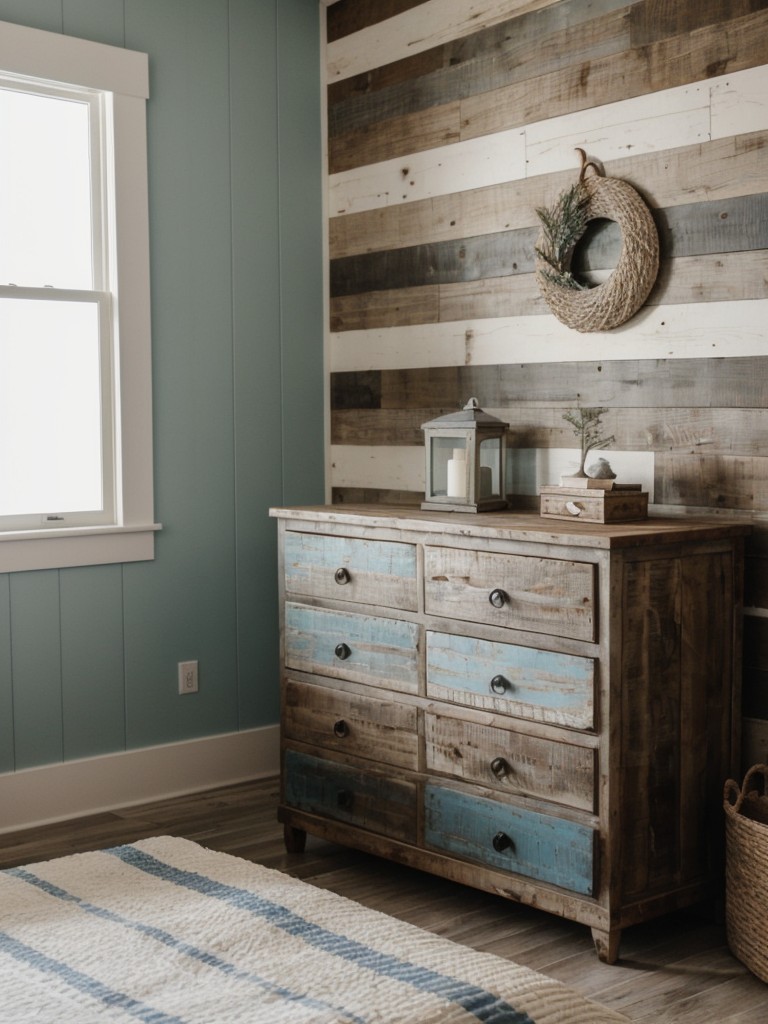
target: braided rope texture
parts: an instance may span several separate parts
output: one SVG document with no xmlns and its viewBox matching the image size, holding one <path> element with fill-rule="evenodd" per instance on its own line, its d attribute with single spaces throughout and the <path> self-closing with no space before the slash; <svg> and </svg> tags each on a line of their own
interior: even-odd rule
<svg viewBox="0 0 768 1024">
<path fill-rule="evenodd" d="M 622 249 L 617 265 L 608 280 L 593 288 L 578 290 L 559 285 L 546 276 L 547 265 L 539 256 L 536 260 L 536 276 L 541 293 L 555 316 L 567 326 L 581 332 L 606 331 L 621 325 L 633 316 L 645 301 L 656 279 L 659 265 L 659 242 L 657 230 L 650 211 L 638 193 L 627 183 L 620 179 L 590 175 L 584 177 L 582 184 L 587 194 L 586 213 L 587 221 L 603 218 L 617 222 L 622 236 Z M 547 242 L 542 231 L 536 246 L 546 252 Z"/>
</svg>

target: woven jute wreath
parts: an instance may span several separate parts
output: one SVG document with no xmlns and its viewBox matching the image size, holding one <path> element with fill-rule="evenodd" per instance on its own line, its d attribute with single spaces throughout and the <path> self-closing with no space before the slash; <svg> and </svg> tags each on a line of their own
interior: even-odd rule
<svg viewBox="0 0 768 1024">
<path fill-rule="evenodd" d="M 633 316 L 645 301 L 656 279 L 659 263 L 659 243 L 657 230 L 649 209 L 636 191 L 624 180 L 604 177 L 594 163 L 586 161 L 584 151 L 578 150 L 583 158 L 579 182 L 549 211 L 537 211 L 544 225 L 536 246 L 536 274 L 540 290 L 553 313 L 562 323 L 581 332 L 609 330 L 620 325 Z M 622 234 L 622 248 L 617 265 L 609 278 L 601 284 L 590 288 L 578 283 L 570 271 L 570 262 L 576 245 L 586 230 L 588 221 L 606 218 L 617 223 Z M 562 230 L 567 217 L 577 227 L 572 236 Z M 591 167 L 595 174 L 586 174 Z"/>
</svg>

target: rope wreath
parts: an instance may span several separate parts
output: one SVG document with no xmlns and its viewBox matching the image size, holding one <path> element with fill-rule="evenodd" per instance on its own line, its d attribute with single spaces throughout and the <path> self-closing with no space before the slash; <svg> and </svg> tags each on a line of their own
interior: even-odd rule
<svg viewBox="0 0 768 1024">
<path fill-rule="evenodd" d="M 659 262 L 659 243 L 657 230 L 649 209 L 636 191 L 624 180 L 604 177 L 592 161 L 587 162 L 585 152 L 580 149 L 582 165 L 578 183 L 562 194 L 552 210 L 540 209 L 536 211 L 543 225 L 536 247 L 536 274 L 540 290 L 554 315 L 565 325 L 581 332 L 610 330 L 631 318 L 645 301 L 656 279 Z M 608 280 L 592 288 L 579 283 L 571 272 L 570 265 L 575 247 L 585 232 L 589 221 L 601 218 L 612 220 L 618 224 L 622 237 L 622 249 L 617 265 Z M 589 168 L 593 168 L 594 175 L 586 176 Z"/>
</svg>

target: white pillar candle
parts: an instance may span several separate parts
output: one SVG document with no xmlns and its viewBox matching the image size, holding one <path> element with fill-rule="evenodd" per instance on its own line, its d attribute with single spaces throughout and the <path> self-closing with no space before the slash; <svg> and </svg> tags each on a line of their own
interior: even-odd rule
<svg viewBox="0 0 768 1024">
<path fill-rule="evenodd" d="M 466 498 L 466 466 L 465 453 L 464 449 L 453 449 L 453 457 L 447 461 L 447 492 L 448 496 Z"/>
<path fill-rule="evenodd" d="M 483 465 L 480 469 L 480 497 L 489 497 L 493 492 L 493 472 L 491 468 Z"/>
</svg>

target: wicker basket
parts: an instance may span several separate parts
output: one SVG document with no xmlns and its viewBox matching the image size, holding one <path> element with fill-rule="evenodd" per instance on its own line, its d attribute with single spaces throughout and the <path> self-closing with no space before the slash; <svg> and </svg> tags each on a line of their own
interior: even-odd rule
<svg viewBox="0 0 768 1024">
<path fill-rule="evenodd" d="M 733 954 L 764 982 L 768 982 L 768 784 L 768 765 L 760 764 L 752 767 L 745 776 L 741 789 L 735 781 L 730 780 L 725 784 L 724 803 L 726 822 L 726 924 L 728 944 Z"/>
</svg>

